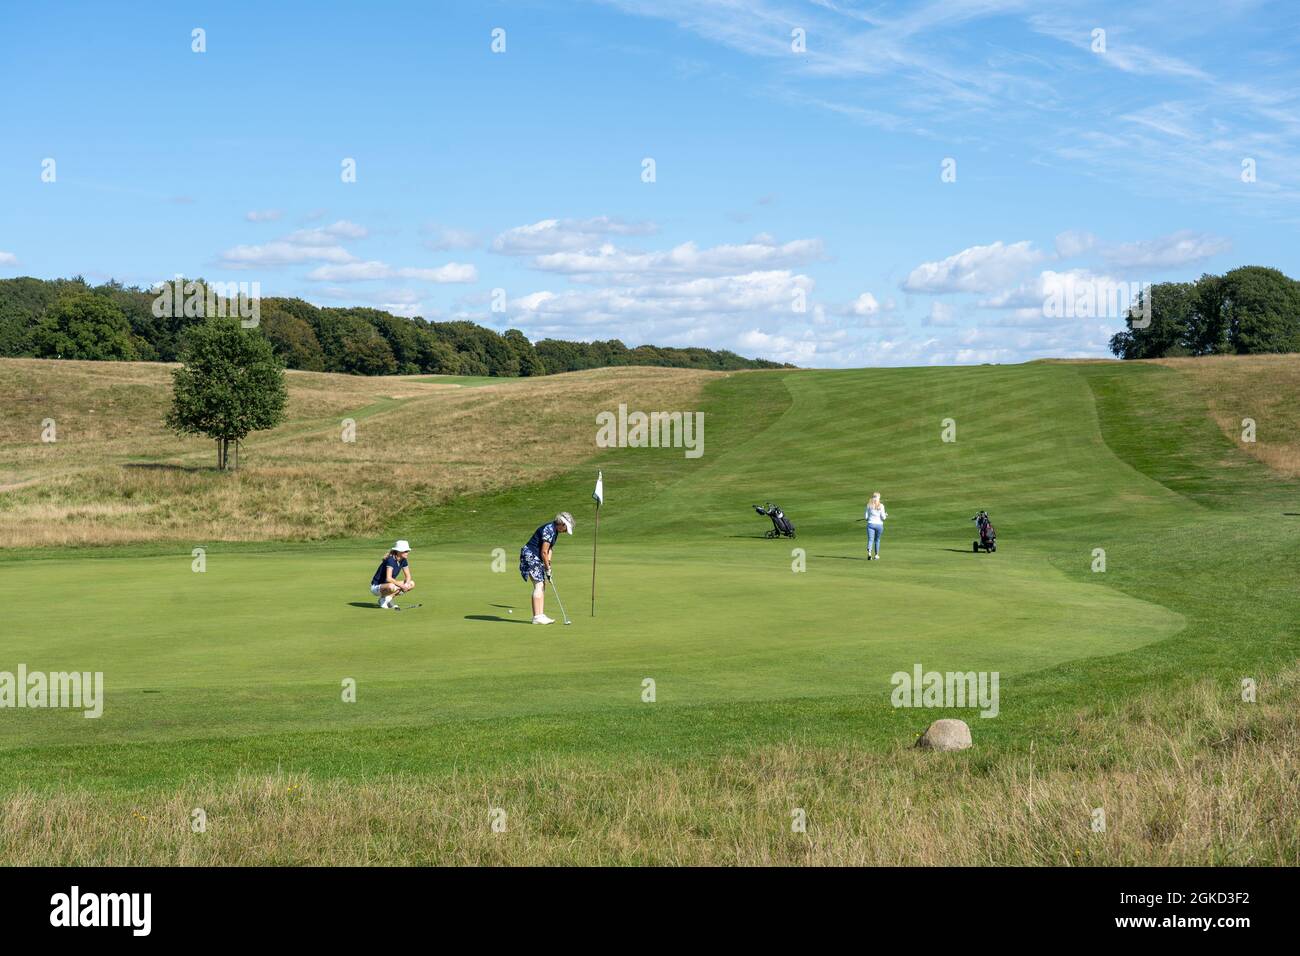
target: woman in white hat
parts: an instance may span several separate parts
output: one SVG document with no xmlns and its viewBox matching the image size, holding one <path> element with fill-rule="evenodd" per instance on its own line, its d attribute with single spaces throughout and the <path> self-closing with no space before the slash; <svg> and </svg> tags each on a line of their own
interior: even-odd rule
<svg viewBox="0 0 1300 956">
<path fill-rule="evenodd" d="M 574 529 L 574 520 L 568 512 L 560 512 L 554 520 L 539 527 L 521 550 L 519 568 L 522 579 L 531 582 L 533 587 L 532 598 L 532 624 L 551 624 L 553 620 L 544 614 L 545 581 L 549 579 L 553 553 L 553 545 L 562 531 L 572 536 Z"/>
<path fill-rule="evenodd" d="M 409 592 L 415 585 L 409 569 L 408 556 L 411 549 L 409 544 L 405 539 L 397 541 L 384 557 L 372 578 L 370 592 L 379 598 L 379 607 L 385 609 L 401 609 L 391 602 L 396 594 Z"/>
</svg>

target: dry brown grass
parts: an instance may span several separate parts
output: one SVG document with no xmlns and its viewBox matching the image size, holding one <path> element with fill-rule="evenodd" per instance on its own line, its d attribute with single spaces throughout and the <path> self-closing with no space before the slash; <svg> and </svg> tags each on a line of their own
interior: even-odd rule
<svg viewBox="0 0 1300 956">
<path fill-rule="evenodd" d="M 160 540 L 248 540 L 307 539 L 375 533 L 388 515 L 374 506 L 375 499 L 433 504 L 463 492 L 496 490 L 510 483 L 547 479 L 594 454 L 595 411 L 626 401 L 636 407 L 690 407 L 714 373 L 652 368 L 620 368 L 465 388 L 400 378 L 370 378 L 302 372 L 289 372 L 290 400 L 286 424 L 245 442 L 239 474 L 216 473 L 211 442 L 175 437 L 161 425 L 170 401 L 170 366 L 146 363 L 109 363 L 0 359 L 0 547 L 113 544 Z M 59 441 L 41 443 L 41 422 L 55 419 Z M 356 419 L 356 443 L 341 441 L 344 418 Z"/>
<path fill-rule="evenodd" d="M 975 749 L 952 755 L 900 748 L 890 753 L 785 746 L 759 749 L 748 756 L 607 767 L 552 760 L 498 774 L 478 770 L 446 778 L 384 777 L 355 782 L 296 775 L 248 776 L 132 795 L 69 791 L 46 796 L 22 791 L 0 800 L 0 859 L 10 864 L 155 865 L 589 864 L 756 865 L 1296 865 L 1300 853 L 1300 667 L 1260 685 L 1260 704 L 1241 704 L 1231 687 L 1207 683 L 1110 710 L 1064 718 L 1055 731 L 1067 740 L 1034 758 L 981 753 L 977 727 Z M 792 833 L 791 814 L 798 807 L 807 812 L 807 833 Z M 193 833 L 190 824 L 195 807 L 207 813 L 207 832 Z M 491 830 L 493 808 L 506 811 L 506 832 Z M 1094 808 L 1105 810 L 1105 832 L 1092 831 Z"/>
<path fill-rule="evenodd" d="M 1152 362 L 1174 368 L 1191 377 L 1204 397 L 1211 414 L 1223 433 L 1243 451 L 1283 476 L 1300 478 L 1300 354 L 1228 356 L 1162 359 Z M 1253 419 L 1257 424 L 1256 442 L 1244 442 L 1242 420 L 1246 418 Z"/>
</svg>

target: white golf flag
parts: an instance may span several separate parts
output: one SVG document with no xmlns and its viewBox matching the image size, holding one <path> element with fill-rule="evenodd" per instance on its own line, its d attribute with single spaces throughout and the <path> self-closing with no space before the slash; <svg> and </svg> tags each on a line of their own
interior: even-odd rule
<svg viewBox="0 0 1300 956">
<path fill-rule="evenodd" d="M 603 472 L 598 472 L 598 476 L 593 496 L 598 506 L 603 504 Z"/>
</svg>

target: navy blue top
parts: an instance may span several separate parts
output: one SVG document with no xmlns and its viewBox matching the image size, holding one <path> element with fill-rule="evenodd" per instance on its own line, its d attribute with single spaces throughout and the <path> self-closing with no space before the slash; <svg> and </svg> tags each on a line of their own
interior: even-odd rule
<svg viewBox="0 0 1300 956">
<path fill-rule="evenodd" d="M 539 556 L 541 555 L 541 548 L 542 542 L 550 543 L 553 547 L 558 535 L 556 527 L 554 522 L 548 522 L 537 529 L 527 543 L 526 548 Z"/>
<path fill-rule="evenodd" d="M 393 578 L 396 579 L 400 573 L 402 569 L 408 567 L 408 562 L 405 558 L 400 559 L 390 554 L 389 553 L 381 562 L 375 574 L 372 579 L 372 586 L 386 583 L 387 579 L 385 571 L 386 567 L 391 567 L 393 571 Z"/>
</svg>

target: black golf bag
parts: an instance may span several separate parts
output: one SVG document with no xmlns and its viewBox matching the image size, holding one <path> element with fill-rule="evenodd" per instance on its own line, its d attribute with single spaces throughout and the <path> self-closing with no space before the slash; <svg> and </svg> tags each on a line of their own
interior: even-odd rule
<svg viewBox="0 0 1300 956">
<path fill-rule="evenodd" d="M 977 553 L 982 550 L 989 552 L 996 552 L 996 531 L 987 513 L 982 510 L 969 520 L 976 521 L 979 538 L 973 542 L 973 551 Z"/>
<path fill-rule="evenodd" d="M 759 514 L 770 518 L 774 527 L 764 535 L 768 538 L 775 538 L 783 536 L 791 538 L 796 538 L 796 529 L 779 507 L 768 502 L 762 507 L 753 504 L 754 510 Z"/>
</svg>

